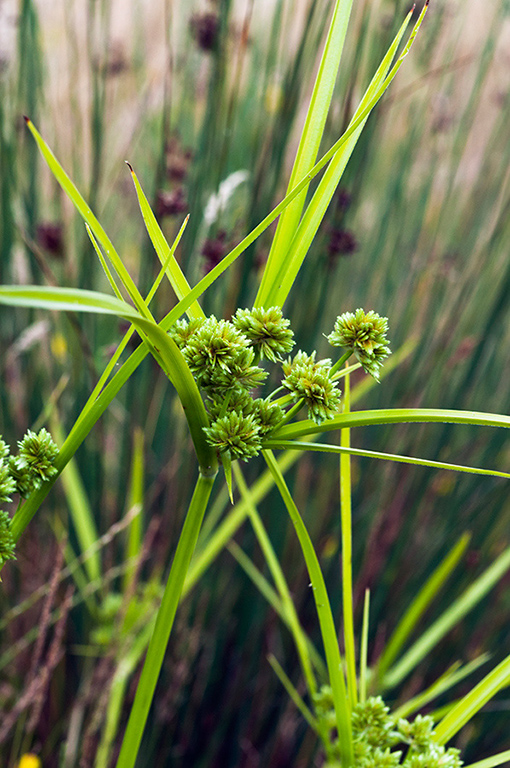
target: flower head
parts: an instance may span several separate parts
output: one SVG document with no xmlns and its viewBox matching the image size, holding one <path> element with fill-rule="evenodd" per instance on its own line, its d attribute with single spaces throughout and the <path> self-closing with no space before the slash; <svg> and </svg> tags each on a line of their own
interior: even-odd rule
<svg viewBox="0 0 510 768">
<path fill-rule="evenodd" d="M 399 768 L 402 764 L 402 745 L 408 745 L 405 765 L 411 768 L 461 768 L 462 762 L 459 758 L 459 751 L 454 748 L 447 748 L 437 743 L 432 718 L 418 715 L 412 723 L 403 718 L 396 721 L 380 697 L 372 697 L 353 706 L 351 717 L 355 768 Z M 335 717 L 330 687 L 323 686 L 314 697 L 315 714 L 328 731 L 334 727 Z M 327 764 L 328 768 L 337 768 L 340 764 L 339 743 L 337 739 L 332 745 L 332 758 Z"/>
<path fill-rule="evenodd" d="M 6 561 L 10 559 L 15 559 L 15 543 L 12 535 L 10 526 L 11 524 L 10 518 L 7 512 L 0 510 L 0 567 Z"/>
<path fill-rule="evenodd" d="M 294 334 L 290 328 L 290 321 L 283 318 L 281 308 L 275 306 L 268 309 L 256 307 L 250 310 L 246 309 L 238 309 L 232 320 L 234 326 L 247 337 L 261 359 L 265 358 L 273 362 L 290 352 L 294 344 L 293 338 Z"/>
<path fill-rule="evenodd" d="M 216 448 L 220 453 L 227 452 L 232 459 L 239 459 L 246 460 L 257 455 L 261 447 L 261 431 L 254 414 L 246 415 L 232 411 L 212 422 L 210 427 L 204 428 L 209 444 Z"/>
<path fill-rule="evenodd" d="M 253 364 L 254 354 L 250 347 L 248 339 L 235 328 L 229 321 L 218 320 L 212 315 L 200 325 L 190 337 L 183 348 L 183 354 L 199 386 L 207 388 L 224 390 L 237 385 L 247 389 L 253 388 L 265 378 L 266 373 Z"/>
<path fill-rule="evenodd" d="M 266 399 L 258 398 L 253 401 L 253 414 L 260 428 L 261 435 L 265 436 L 271 432 L 280 422 L 283 418 L 284 414 L 281 408 L 277 403 L 273 403 Z"/>
<path fill-rule="evenodd" d="M 327 359 L 315 362 L 315 352 L 308 356 L 305 352 L 299 351 L 292 360 L 288 359 L 282 366 L 285 377 L 282 381 L 283 386 L 287 388 L 293 396 L 296 402 L 303 398 L 308 408 L 308 416 L 318 424 L 335 415 L 339 409 L 341 400 L 341 394 L 336 383 L 331 376 L 331 361 Z"/>
<path fill-rule="evenodd" d="M 11 494 L 16 491 L 16 484 L 9 470 L 9 447 L 0 437 L 0 503 L 3 502 L 11 501 Z"/>
<path fill-rule="evenodd" d="M 379 369 L 382 362 L 390 353 L 389 344 L 386 334 L 388 329 L 388 320 L 371 310 L 366 314 L 363 309 L 358 308 L 355 313 L 347 312 L 337 317 L 333 332 L 327 337 L 330 345 L 344 347 L 351 350 L 356 356 L 366 372 L 371 374 L 374 378 L 379 379 Z"/>
<path fill-rule="evenodd" d="M 0 438 L 0 460 L 2 459 L 6 459 L 9 457 L 10 451 L 9 447 L 1 437 Z"/>
<path fill-rule="evenodd" d="M 54 463 L 59 451 L 47 429 L 43 428 L 37 434 L 29 429 L 23 439 L 18 442 L 19 452 L 16 457 L 11 457 L 9 468 L 17 484 L 17 489 L 22 496 L 27 496 L 34 490 L 39 488 L 43 482 L 54 476 L 57 472 Z"/>
<path fill-rule="evenodd" d="M 199 317 L 190 321 L 182 320 L 177 321 L 170 329 L 168 333 L 181 350 L 185 346 L 196 331 L 205 321 Z"/>
</svg>

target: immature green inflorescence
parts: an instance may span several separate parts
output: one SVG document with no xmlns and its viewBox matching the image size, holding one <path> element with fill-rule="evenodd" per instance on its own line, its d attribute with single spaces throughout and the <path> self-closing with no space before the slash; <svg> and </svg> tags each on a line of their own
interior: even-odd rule
<svg viewBox="0 0 510 768">
<path fill-rule="evenodd" d="M 320 424 L 325 420 L 334 416 L 339 410 L 341 399 L 341 393 L 331 375 L 331 361 L 327 359 L 315 362 L 315 352 L 308 356 L 305 352 L 299 351 L 292 360 L 288 359 L 282 366 L 285 377 L 282 382 L 283 386 L 289 390 L 296 402 L 302 398 L 307 405 L 309 418 Z"/>
<path fill-rule="evenodd" d="M 288 320 L 283 318 L 278 308 L 269 309 L 239 310 L 232 322 L 217 319 L 213 316 L 203 320 L 178 321 L 169 332 L 182 352 L 199 387 L 203 389 L 206 396 L 206 403 L 211 419 L 211 425 L 205 431 L 208 441 L 221 453 L 227 453 L 231 458 L 247 460 L 259 453 L 263 437 L 269 433 L 284 417 L 280 405 L 261 398 L 252 398 L 251 391 L 263 383 L 268 373 L 255 362 L 264 358 L 276 360 L 276 356 L 290 349 L 293 343 Z"/>
<path fill-rule="evenodd" d="M 267 376 L 266 372 L 254 364 L 255 354 L 248 339 L 229 322 L 211 316 L 199 325 L 193 334 L 189 337 L 182 350 L 185 358 L 199 386 L 205 389 L 218 390 L 226 390 L 236 386 L 249 390 L 259 385 Z"/>
<path fill-rule="evenodd" d="M 10 524 L 10 518 L 7 512 L 0 510 L 0 566 L 4 565 L 4 562 L 10 559 L 15 559 L 15 543 L 11 533 Z"/>
<path fill-rule="evenodd" d="M 463 764 L 459 757 L 459 750 L 452 748 L 447 749 L 435 741 L 434 723 L 432 717 L 419 715 L 411 722 L 404 718 L 396 719 L 392 717 L 381 697 L 372 697 L 356 705 L 352 712 L 352 727 L 355 764 L 356 768 L 396 768 L 401 765 L 411 768 L 460 768 Z M 334 732 L 335 720 L 331 687 L 323 686 L 315 698 L 315 707 L 317 718 L 323 722 L 328 732 Z M 325 768 L 337 768 L 340 764 L 340 754 L 325 764 Z M 339 750 L 336 742 L 333 746 L 334 753 Z"/>
<path fill-rule="evenodd" d="M 43 428 L 37 433 L 28 430 L 23 439 L 18 442 L 19 451 L 17 456 L 11 456 L 9 460 L 9 471 L 16 485 L 16 489 L 21 496 L 26 498 L 35 490 L 39 489 L 43 482 L 54 476 L 57 472 L 54 463 L 59 451 L 47 430 Z"/>
<path fill-rule="evenodd" d="M 337 381 L 340 376 L 329 359 L 316 360 L 316 351 L 310 355 L 300 350 L 293 358 L 281 359 L 293 349 L 294 341 L 289 321 L 283 317 L 280 307 L 239 309 L 230 321 L 217 319 L 212 314 L 209 318 L 177 321 L 169 333 L 181 351 L 198 386 L 202 389 L 211 424 L 205 428 L 206 440 L 219 451 L 234 459 L 246 460 L 260 453 L 263 441 L 288 415 L 289 420 L 299 409 L 301 404 L 307 406 L 309 418 L 320 424 L 338 413 L 342 401 Z M 330 338 L 331 343 L 346 346 L 357 355 L 364 367 L 377 377 L 380 361 L 390 352 L 384 335 L 388 322 L 374 313 L 357 310 L 355 315 L 348 313 L 339 317 Z M 281 384 L 290 393 L 271 403 L 272 395 L 266 398 L 253 398 L 252 391 L 263 384 L 268 374 L 259 364 L 265 360 L 281 364 L 284 377 Z M 290 401 L 293 405 L 286 413 L 281 407 Z"/>
<path fill-rule="evenodd" d="M 275 362 L 291 351 L 294 345 L 293 332 L 290 328 L 290 321 L 284 318 L 280 307 L 272 307 L 267 310 L 258 306 L 250 310 L 246 309 L 238 309 L 232 320 L 235 327 L 247 337 L 254 348 L 260 359 L 265 359 Z"/>
<path fill-rule="evenodd" d="M 355 313 L 347 312 L 339 316 L 336 321 L 333 332 L 327 338 L 331 345 L 346 348 L 354 353 L 366 372 L 371 374 L 375 379 L 379 379 L 379 371 L 382 361 L 390 354 L 389 343 L 386 335 L 388 328 L 388 319 L 380 316 L 372 310 L 367 313 L 359 307 Z"/>
<path fill-rule="evenodd" d="M 9 448 L 4 441 L 0 437 L 0 503 L 8 501 L 11 501 L 11 494 L 16 491 L 16 484 L 9 470 Z"/>
</svg>

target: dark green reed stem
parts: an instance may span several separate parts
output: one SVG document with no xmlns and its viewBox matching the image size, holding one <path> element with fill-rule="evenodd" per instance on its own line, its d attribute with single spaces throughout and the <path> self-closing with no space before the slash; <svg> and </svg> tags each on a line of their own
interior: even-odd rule
<svg viewBox="0 0 510 768">
<path fill-rule="evenodd" d="M 178 544 L 157 618 L 153 634 L 151 638 L 117 764 L 117 768 L 133 768 L 138 752 L 159 676 L 190 561 L 195 548 L 197 539 L 214 481 L 215 476 L 206 476 L 199 474 Z"/>
</svg>

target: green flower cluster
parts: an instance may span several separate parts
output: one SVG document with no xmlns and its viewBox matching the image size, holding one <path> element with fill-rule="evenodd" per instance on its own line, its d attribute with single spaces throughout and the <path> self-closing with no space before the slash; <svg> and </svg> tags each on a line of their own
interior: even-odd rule
<svg viewBox="0 0 510 768">
<path fill-rule="evenodd" d="M 33 491 L 41 487 L 42 483 L 55 475 L 57 471 L 54 462 L 58 454 L 58 448 L 45 428 L 42 428 L 38 433 L 28 430 L 23 439 L 17 443 L 19 450 L 16 456 L 10 455 L 9 447 L 0 437 L 0 502 L 11 501 L 11 494 L 17 492 L 24 498 L 28 497 Z"/>
<path fill-rule="evenodd" d="M 29 429 L 22 440 L 18 442 L 19 451 L 17 456 L 10 455 L 10 448 L 0 436 L 0 502 L 10 502 L 12 493 L 18 492 L 23 498 L 28 497 L 34 490 L 40 487 L 43 481 L 48 479 L 55 475 L 57 471 L 53 464 L 58 453 L 58 449 L 47 430 L 43 428 L 36 434 Z M 11 532 L 11 521 L 7 512 L 0 510 L 0 567 L 7 559 L 15 559 L 15 544 Z"/>
<path fill-rule="evenodd" d="M 198 385 L 203 392 L 211 423 L 205 430 L 208 441 L 217 451 L 235 459 L 247 460 L 260 452 L 263 439 L 288 416 L 289 420 L 304 404 L 308 410 L 308 417 L 318 424 L 337 415 L 341 404 L 338 368 L 345 356 L 333 367 L 330 359 L 316 360 L 316 351 L 309 355 L 304 350 L 284 360 L 294 346 L 293 332 L 279 307 L 238 309 L 230 321 L 218 319 L 213 315 L 208 318 L 178 321 L 169 332 L 181 351 Z M 366 313 L 359 308 L 355 314 L 347 313 L 337 318 L 334 331 L 328 338 L 333 345 L 345 346 L 356 355 L 366 370 L 378 379 L 380 362 L 389 352 L 386 339 L 387 321 L 372 311 Z M 289 393 L 280 399 L 282 405 L 291 402 L 294 406 L 285 414 L 278 402 L 271 402 L 271 398 L 253 398 L 251 392 L 266 380 L 268 373 L 258 364 L 265 359 L 274 363 L 281 363 L 284 377 L 281 384 Z"/>
<path fill-rule="evenodd" d="M 282 317 L 281 309 L 275 307 L 268 309 L 238 310 L 232 321 L 218 320 L 213 316 L 203 320 L 180 321 L 173 326 L 170 333 L 182 352 L 198 385 L 206 394 L 206 403 L 211 419 L 210 427 L 205 429 L 208 442 L 221 453 L 227 453 L 231 458 L 247 460 L 259 453 L 263 437 L 269 433 L 283 418 L 283 412 L 278 404 L 259 398 L 252 398 L 251 391 L 264 382 L 269 374 L 256 363 L 264 357 L 273 361 L 290 350 L 293 344 L 293 335 L 289 328 L 289 321 Z"/>
<path fill-rule="evenodd" d="M 39 489 L 43 482 L 54 476 L 57 472 L 54 463 L 59 451 L 47 429 L 43 428 L 38 433 L 28 430 L 23 439 L 18 442 L 18 456 L 11 456 L 9 460 L 9 467 L 10 473 L 16 484 L 16 490 L 23 498 L 27 498 L 33 491 Z"/>
<path fill-rule="evenodd" d="M 379 695 L 354 706 L 352 713 L 352 727 L 356 768 L 396 768 L 401 765 L 411 768 L 460 768 L 463 764 L 459 756 L 459 750 L 438 745 L 435 739 L 434 724 L 432 717 L 419 715 L 411 722 L 404 718 L 394 719 L 382 699 Z M 321 720 L 330 733 L 335 727 L 335 719 L 331 689 L 324 685 L 315 698 L 315 708 L 317 717 Z M 336 768 L 341 765 L 336 756 L 326 764 L 324 768 Z M 338 746 L 334 743 L 333 752 L 338 751 Z"/>
<path fill-rule="evenodd" d="M 15 543 L 12 535 L 10 526 L 11 522 L 8 513 L 0 509 L 0 568 L 8 559 L 15 559 Z"/>
<path fill-rule="evenodd" d="M 359 307 L 355 313 L 347 312 L 339 316 L 336 321 L 333 332 L 327 337 L 329 342 L 333 346 L 344 347 L 354 353 L 366 372 L 371 374 L 375 379 L 379 380 L 379 370 L 382 362 L 390 353 L 386 335 L 388 328 L 388 319 L 380 316 L 372 310 L 367 313 Z"/>
<path fill-rule="evenodd" d="M 249 339 L 259 359 L 267 359 L 275 363 L 285 354 L 289 353 L 294 345 L 293 332 L 290 328 L 290 321 L 282 317 L 282 313 L 280 307 L 272 307 L 267 309 L 256 307 L 250 310 L 244 309 L 238 309 L 232 321 L 236 328 Z"/>
<path fill-rule="evenodd" d="M 11 502 L 11 494 L 16 491 L 16 484 L 10 472 L 9 465 L 9 448 L 5 442 L 0 437 L 0 502 Z"/>
<path fill-rule="evenodd" d="M 326 359 L 315 362 L 315 350 L 310 356 L 300 350 L 292 360 L 288 359 L 282 366 L 285 377 L 282 381 L 282 385 L 290 392 L 295 402 L 302 399 L 307 406 L 309 418 L 320 424 L 325 420 L 334 416 L 339 410 L 341 399 L 341 393 L 336 382 L 332 377 L 331 360 Z"/>
</svg>

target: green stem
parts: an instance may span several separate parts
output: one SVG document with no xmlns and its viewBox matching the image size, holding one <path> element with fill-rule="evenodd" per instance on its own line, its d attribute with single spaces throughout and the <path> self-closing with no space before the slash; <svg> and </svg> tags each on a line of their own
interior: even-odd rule
<svg viewBox="0 0 510 768">
<path fill-rule="evenodd" d="M 304 556 L 315 600 L 326 657 L 330 683 L 332 690 L 342 767 L 348 768 L 354 764 L 350 709 L 342 667 L 342 663 L 332 611 L 322 571 L 310 537 L 272 452 L 267 450 L 263 450 L 264 457 L 292 521 Z"/>
<path fill-rule="evenodd" d="M 200 473 L 197 482 L 180 537 L 160 607 L 142 671 L 117 764 L 117 768 L 133 768 L 135 763 L 166 650 L 185 579 L 214 481 L 214 476 L 205 476 Z"/>
<path fill-rule="evenodd" d="M 300 398 L 288 411 L 285 415 L 283 419 L 279 422 L 278 427 L 286 424 L 291 421 L 296 414 L 300 411 L 302 407 L 304 402 L 304 398 Z"/>
<path fill-rule="evenodd" d="M 306 637 L 303 631 L 282 570 L 279 562 L 257 509 L 252 493 L 245 480 L 242 472 L 237 462 L 233 466 L 237 485 L 246 504 L 250 520 L 267 564 L 279 593 L 288 621 L 288 626 L 292 633 L 310 695 L 313 696 L 317 691 L 317 686 L 312 668 Z"/>
<path fill-rule="evenodd" d="M 332 367 L 330 371 L 330 376 L 332 376 L 338 372 L 349 358 L 352 354 L 352 350 L 348 350 L 344 354 Z"/>
<path fill-rule="evenodd" d="M 342 592 L 343 606 L 344 640 L 347 670 L 347 682 L 350 702 L 352 707 L 357 703 L 357 688 L 355 650 L 352 587 L 352 513 L 351 490 L 351 458 L 349 453 L 343 453 L 340 457 L 340 491 L 341 513 L 342 555 Z M 350 376 L 345 376 L 343 413 L 350 413 Z M 350 448 L 350 429 L 341 429 L 341 446 L 347 449 Z"/>
</svg>

